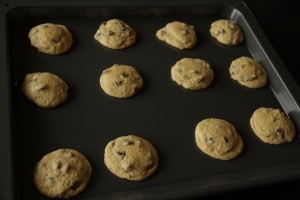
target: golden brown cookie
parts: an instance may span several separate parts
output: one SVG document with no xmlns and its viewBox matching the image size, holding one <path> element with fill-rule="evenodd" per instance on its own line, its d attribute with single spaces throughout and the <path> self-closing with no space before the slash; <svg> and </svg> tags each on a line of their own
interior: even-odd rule
<svg viewBox="0 0 300 200">
<path fill-rule="evenodd" d="M 115 175 L 120 178 L 135 181 L 140 181 L 145 179 L 153 174 L 157 170 L 158 166 L 158 154 L 156 148 L 148 141 L 141 137 L 134 135 L 129 135 L 125 136 L 121 136 L 111 141 L 106 145 L 104 155 L 104 162 L 108 169 Z"/>
<path fill-rule="evenodd" d="M 34 182 L 38 190 L 44 195 L 50 198 L 69 198 L 74 196 L 84 191 L 88 183 L 92 173 L 92 169 L 91 165 L 86 157 L 81 153 L 76 150 L 72 149 L 58 149 L 43 156 L 38 162 L 35 167 L 34 172 Z"/>
<path fill-rule="evenodd" d="M 100 86 L 106 94 L 117 98 L 128 98 L 134 95 L 135 94 L 142 88 L 143 84 L 143 79 L 142 77 L 137 70 L 133 67 L 128 65 L 124 65 L 114 64 L 114 65 L 102 71 L 102 72 L 99 79 L 100 85 Z"/>
<path fill-rule="evenodd" d="M 193 48 L 196 44 L 198 39 L 195 31 L 194 26 L 186 24 L 186 23 L 178 21 L 175 21 L 168 23 L 163 27 L 156 32 L 156 37 L 161 41 L 165 42 L 165 43 L 178 49 L 189 49 Z"/>
<path fill-rule="evenodd" d="M 176 82 L 179 85 L 187 89 L 193 90 L 197 90 L 206 88 L 210 85 L 214 78 L 214 72 L 210 64 L 206 61 L 202 59 L 194 58 L 183 58 L 178 61 L 172 66 L 171 71 L 171 76 L 172 80 Z"/>
<path fill-rule="evenodd" d="M 69 30 L 65 25 L 48 23 L 45 23 L 32 27 L 28 34 L 28 36 L 30 40 L 31 45 L 37 49 L 40 52 L 50 55 L 59 55 L 67 52 L 72 46 L 73 42 L 73 38 L 72 34 Z"/>
<path fill-rule="evenodd" d="M 231 21 L 227 19 L 220 19 L 211 23 L 210 32 L 211 36 L 216 39 L 219 43 L 224 44 L 222 45 L 235 46 L 241 44 L 244 40 L 244 35 L 242 31 L 238 25 Z"/>
<path fill-rule="evenodd" d="M 260 88 L 266 85 L 268 81 L 268 77 L 267 73 L 262 65 L 257 61 L 250 57 L 244 56 L 237 58 L 231 62 L 229 69 L 229 72 L 232 79 L 236 81 L 240 84 L 249 88 Z"/>
<path fill-rule="evenodd" d="M 285 143 L 290 142 L 295 138 L 296 132 L 295 127 L 291 119 L 283 112 L 280 109 L 276 108 L 260 107 L 254 111 L 250 119 L 250 124 L 251 128 L 257 137 L 262 141 L 266 143 L 276 145 Z"/>
<path fill-rule="evenodd" d="M 102 22 L 94 35 L 94 39 L 104 46 L 113 49 L 124 49 L 129 47 L 135 44 L 137 35 L 136 32 L 133 27 L 132 27 L 123 21 L 119 19 L 113 19 L 106 21 Z"/>
<path fill-rule="evenodd" d="M 227 121 L 222 119 L 214 118 L 208 118 L 203 120 L 198 123 L 195 129 L 195 140 L 198 147 L 201 151 L 213 158 L 224 160 L 230 160 L 235 158 L 242 153 L 243 149 L 243 141 L 233 125 Z"/>
<path fill-rule="evenodd" d="M 63 103 L 67 100 L 68 94 L 68 84 L 60 77 L 52 73 L 46 72 L 37 72 L 33 73 L 30 73 L 25 76 L 22 86 L 22 90 L 24 94 L 29 100 L 33 102 L 37 105 L 43 108 L 53 108 Z"/>
</svg>

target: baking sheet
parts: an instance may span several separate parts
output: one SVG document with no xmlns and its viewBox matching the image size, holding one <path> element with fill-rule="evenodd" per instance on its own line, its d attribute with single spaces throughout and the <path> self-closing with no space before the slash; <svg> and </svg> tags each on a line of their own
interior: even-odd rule
<svg viewBox="0 0 300 200">
<path fill-rule="evenodd" d="M 90 182 L 85 191 L 73 199 L 184 199 L 268 183 L 300 177 L 300 155 L 297 153 L 300 149 L 298 137 L 291 143 L 278 146 L 263 144 L 254 136 L 249 127 L 249 119 L 253 111 L 260 106 L 280 107 L 292 118 L 299 131 L 299 89 L 290 76 L 262 32 L 245 4 L 239 1 L 112 1 L 35 1 L 19 2 L 14 3 L 1 3 L 1 22 L 1 86 L 4 96 L 1 100 L 1 160 L 7 160 L 1 167 L 2 171 L 7 171 L 1 181 L 1 195 L 7 199 L 47 199 L 36 190 L 32 178 L 33 167 L 44 154 L 59 148 L 74 148 L 86 155 L 93 166 L 93 174 Z M 103 162 L 104 148 L 107 142 L 119 136 L 129 134 L 136 134 L 150 141 L 156 146 L 160 157 L 158 170 L 152 177 L 140 182 L 133 182 L 117 178 L 107 170 Z M 208 117 L 224 118 L 234 124 L 244 141 L 245 147 L 242 155 L 232 161 L 222 161 L 210 158 L 196 148 L 194 140 L 194 129 L 198 121 Z M 70 85 L 70 97 L 66 103 L 54 109 L 42 109 L 27 100 L 21 92 L 20 87 L 26 73 L 48 71 L 61 76 Z M 102 70 L 116 63 L 134 65 L 144 78 L 145 84 L 141 91 L 131 99 L 115 99 L 104 94 L 99 87 L 98 79 Z M 43 55 L 30 46 L 27 34 L 31 27 L 44 22 L 62 23 L 72 31 L 75 42 L 69 53 L 59 56 Z M 213 67 L 216 75 L 213 84 L 207 89 L 199 91 L 186 91 L 170 80 L 170 68 L 175 62 L 184 57 L 192 57 L 206 59 Z M 137 44 L 125 50 L 109 50 L 99 44 L 92 38 L 100 23 L 111 18 L 119 18 L 134 27 L 138 35 Z M 229 64 L 235 58 L 246 55 L 254 57 L 264 65 L 270 77 L 270 81 L 267 87 L 253 90 L 242 87 L 231 80 L 228 73 Z M 155 31 L 174 19 L 195 25 L 199 40 L 195 48 L 188 50 L 177 50 L 162 43 L 155 38 Z M 227 47 L 217 44 L 209 35 L 209 24 L 218 18 L 228 18 L 240 25 L 245 34 L 245 43 L 237 47 Z"/>
</svg>

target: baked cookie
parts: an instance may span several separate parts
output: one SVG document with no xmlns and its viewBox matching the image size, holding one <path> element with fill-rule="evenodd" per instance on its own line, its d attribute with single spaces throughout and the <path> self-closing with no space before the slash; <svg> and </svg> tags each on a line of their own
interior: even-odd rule
<svg viewBox="0 0 300 200">
<path fill-rule="evenodd" d="M 108 169 L 119 178 L 135 181 L 140 181 L 145 179 L 153 174 L 157 170 L 158 164 L 158 154 L 156 148 L 148 141 L 138 136 L 132 135 L 128 135 L 126 136 L 121 136 L 111 141 L 106 145 L 104 155 L 104 162 Z"/>
<path fill-rule="evenodd" d="M 127 24 L 123 21 L 119 19 L 113 19 L 106 21 L 102 22 L 94 35 L 94 39 L 104 46 L 113 49 L 122 49 L 127 48 L 135 44 L 137 35 L 136 34 L 136 30 L 135 32 L 134 28 Z"/>
<path fill-rule="evenodd" d="M 194 26 L 186 24 L 186 23 L 178 21 L 172 21 L 174 22 L 167 23 L 164 27 L 160 29 L 156 32 L 156 36 L 159 40 L 164 42 L 169 45 L 178 49 L 190 49 L 194 47 L 196 45 L 197 41 L 197 36 L 195 31 Z"/>
<path fill-rule="evenodd" d="M 22 86 L 22 90 L 24 94 L 29 100 L 33 102 L 37 105 L 43 108 L 53 108 L 66 101 L 68 96 L 68 84 L 60 77 L 52 73 L 46 72 L 36 72 L 34 73 L 30 73 L 25 76 Z"/>
<path fill-rule="evenodd" d="M 238 25 L 231 21 L 227 19 L 220 19 L 211 23 L 210 30 L 210 35 L 214 38 L 220 43 L 224 45 L 233 46 L 235 46 L 241 44 L 244 40 L 244 35 L 242 31 Z"/>
<path fill-rule="evenodd" d="M 230 160 L 240 155 L 243 149 L 243 141 L 233 125 L 227 121 L 222 119 L 214 118 L 208 118 L 203 120 L 198 123 L 195 129 L 195 140 L 198 147 L 201 151 L 210 156 L 217 159 L 224 160 Z"/>
<path fill-rule="evenodd" d="M 279 144 L 290 142 L 294 139 L 296 134 L 295 127 L 291 119 L 283 112 L 279 109 L 275 108 L 261 107 L 254 111 L 250 119 L 250 126 L 254 133 L 259 139 L 265 143 L 278 145 Z"/>
<path fill-rule="evenodd" d="M 51 55 L 57 55 L 62 54 L 68 51 L 71 47 L 73 43 L 73 37 L 71 33 L 66 26 L 60 24 L 44 23 L 45 24 L 40 24 L 36 26 L 32 27 L 28 34 L 28 36 L 30 40 L 31 45 L 37 49 L 40 52 Z"/>
<path fill-rule="evenodd" d="M 210 64 L 206 61 L 201 59 L 195 58 L 183 58 L 176 62 L 171 68 L 171 76 L 172 80 L 176 82 L 179 85 L 187 89 L 193 90 L 197 90 L 201 89 L 206 88 L 210 85 L 214 78 L 214 72 Z"/>
<path fill-rule="evenodd" d="M 249 88 L 260 88 L 266 85 L 268 81 L 268 77 L 267 73 L 262 65 L 257 61 L 252 58 L 244 56 L 242 56 L 232 61 L 229 68 L 229 72 L 232 79 L 236 81 L 240 84 Z"/>
<path fill-rule="evenodd" d="M 118 98 L 127 98 L 132 96 L 142 88 L 143 84 L 143 78 L 135 68 L 131 66 L 125 65 L 114 64 L 114 65 L 102 71 L 102 72 L 99 79 L 100 85 L 104 92 L 109 95 Z"/>
<path fill-rule="evenodd" d="M 88 183 L 91 176 L 92 170 L 91 165 L 86 157 L 81 153 L 76 150 L 72 149 L 58 149 L 43 156 L 38 162 L 35 167 L 33 175 L 34 175 L 34 182 L 38 190 L 44 195 L 50 198 L 69 198 L 74 196 L 82 192 L 86 187 Z"/>
</svg>

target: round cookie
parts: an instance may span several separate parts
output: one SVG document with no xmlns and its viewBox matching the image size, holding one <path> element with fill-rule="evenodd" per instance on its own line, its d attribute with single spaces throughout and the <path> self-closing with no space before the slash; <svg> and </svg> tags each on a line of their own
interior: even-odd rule
<svg viewBox="0 0 300 200">
<path fill-rule="evenodd" d="M 178 49 L 188 49 L 193 48 L 196 44 L 198 39 L 195 31 L 194 26 L 186 24 L 186 23 L 178 21 L 172 21 L 174 22 L 167 23 L 163 28 L 159 29 L 156 33 L 156 37 L 161 41 L 165 42 L 165 43 Z"/>
<path fill-rule="evenodd" d="M 227 121 L 222 119 L 214 118 L 208 118 L 203 120 L 198 123 L 195 129 L 195 140 L 198 147 L 201 151 L 213 158 L 224 160 L 230 160 L 240 155 L 243 149 L 243 141 L 233 125 Z"/>
<path fill-rule="evenodd" d="M 119 19 L 113 19 L 106 21 L 102 22 L 94 35 L 94 39 L 104 46 L 113 49 L 124 49 L 129 47 L 135 44 L 137 35 L 136 36 L 136 31 L 131 26 L 127 24 L 123 21 Z"/>
<path fill-rule="evenodd" d="M 276 145 L 285 143 L 290 142 L 294 139 L 296 134 L 295 127 L 291 119 L 283 112 L 279 109 L 275 108 L 261 107 L 254 111 L 250 119 L 250 126 L 254 133 L 259 139 L 265 143 L 272 144 Z"/>
<path fill-rule="evenodd" d="M 34 73 L 30 73 L 25 76 L 22 86 L 22 90 L 24 94 L 29 100 L 33 102 L 37 105 L 43 108 L 52 108 L 57 106 L 60 104 L 65 102 L 68 96 L 68 85 L 63 79 L 56 75 L 48 72 L 36 72 Z"/>
<path fill-rule="evenodd" d="M 35 167 L 34 172 L 34 182 L 38 190 L 44 195 L 50 198 L 69 198 L 74 196 L 82 192 L 86 187 L 89 181 L 92 172 L 92 168 L 87 158 L 81 153 L 76 150 L 72 149 L 58 149 L 43 156 L 38 162 Z"/>
<path fill-rule="evenodd" d="M 73 43 L 73 37 L 71 33 L 66 26 L 60 24 L 44 23 L 45 24 L 40 24 L 31 28 L 28 34 L 28 36 L 30 40 L 31 45 L 37 49 L 40 52 L 50 55 L 57 55 L 62 54 L 68 51 L 71 47 Z"/>
<path fill-rule="evenodd" d="M 183 58 L 176 62 L 171 68 L 171 76 L 172 80 L 176 82 L 179 85 L 187 89 L 193 90 L 197 90 L 206 88 L 210 85 L 214 78 L 214 72 L 210 64 L 206 61 L 201 59 L 189 58 Z"/>
<path fill-rule="evenodd" d="M 107 143 L 104 154 L 104 162 L 108 169 L 119 178 L 135 181 L 140 181 L 145 179 L 153 174 L 157 170 L 158 164 L 158 154 L 156 148 L 148 141 L 138 136 L 132 135 L 125 136 L 121 136 Z"/>
<path fill-rule="evenodd" d="M 131 66 L 125 65 L 114 64 L 114 65 L 102 71 L 102 72 L 99 79 L 100 85 L 104 92 L 109 95 L 118 98 L 127 98 L 132 96 L 142 88 L 143 84 L 143 78 L 135 68 Z"/>
<path fill-rule="evenodd" d="M 235 46 L 241 44 L 244 40 L 244 35 L 242 31 L 238 25 L 227 19 L 220 19 L 211 23 L 210 30 L 210 35 L 214 38 L 220 43 L 224 45 L 231 46 Z"/>
<path fill-rule="evenodd" d="M 252 58 L 246 56 L 242 56 L 242 57 L 237 58 L 231 62 L 229 69 L 229 72 L 232 79 L 236 81 L 240 84 L 249 88 L 260 88 L 266 85 L 268 81 L 268 77 L 267 73 L 262 65 L 257 61 Z"/>
</svg>

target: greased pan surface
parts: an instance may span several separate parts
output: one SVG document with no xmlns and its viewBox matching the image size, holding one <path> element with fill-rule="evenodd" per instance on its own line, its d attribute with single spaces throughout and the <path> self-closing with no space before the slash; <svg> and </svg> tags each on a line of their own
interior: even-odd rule
<svg viewBox="0 0 300 200">
<path fill-rule="evenodd" d="M 249 120 L 253 111 L 260 106 L 277 107 L 282 108 L 293 120 L 299 131 L 299 91 L 261 31 L 244 3 L 237 1 L 183 1 L 117 1 L 111 2 L 29 1 L 3 6 L 1 10 L 1 41 L 5 44 L 1 48 L 1 87 L 4 92 L 4 97 L 1 101 L 1 145 L 1 157 L 9 159 L 2 167 L 6 172 L 1 180 L 1 188 L 7 188 L 2 195 L 7 199 L 47 199 L 38 192 L 34 185 L 32 175 L 35 164 L 44 154 L 59 148 L 74 148 L 86 155 L 93 167 L 93 173 L 89 184 L 85 191 L 73 199 L 177 199 L 195 197 L 223 191 L 231 190 L 300 177 L 300 155 L 297 153 L 300 149 L 298 138 L 290 143 L 278 146 L 263 144 L 254 136 L 249 127 Z M 105 145 L 114 138 L 130 134 L 136 134 L 152 142 L 159 152 L 159 170 L 151 177 L 141 182 L 131 182 L 117 178 L 106 169 L 103 159 Z M 209 117 L 224 118 L 234 124 L 245 144 L 243 153 L 236 159 L 229 161 L 222 161 L 210 158 L 198 150 L 194 141 L 194 128 L 199 121 Z M 54 109 L 42 109 L 27 100 L 22 93 L 20 87 L 25 74 L 38 71 L 48 71 L 60 76 L 70 85 L 70 96 L 67 102 Z M 104 94 L 99 86 L 99 77 L 102 70 L 114 64 L 126 64 L 134 66 L 144 78 L 144 87 L 134 97 L 127 99 L 115 99 Z M 47 22 L 65 24 L 74 35 L 74 45 L 68 53 L 60 56 L 50 56 L 39 53 L 30 45 L 27 35 L 32 26 Z M 187 91 L 176 85 L 170 78 L 170 67 L 183 57 L 189 57 L 205 59 L 211 64 L 215 72 L 215 79 L 209 88 L 199 91 Z M 110 50 L 103 47 L 94 40 L 93 36 L 101 22 L 113 18 L 120 18 L 137 30 L 137 43 L 128 49 L 120 50 Z M 239 56 L 252 56 L 264 65 L 270 77 L 270 82 L 266 87 L 259 89 L 247 89 L 238 85 L 230 79 L 228 69 L 230 62 Z M 195 26 L 199 40 L 195 48 L 188 50 L 176 50 L 155 39 L 155 32 L 169 22 L 175 20 L 182 21 Z M 235 47 L 228 47 L 217 44 L 209 35 L 209 23 L 221 18 L 234 20 L 244 31 L 246 40 L 242 45 Z"/>
</svg>

